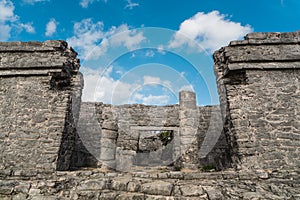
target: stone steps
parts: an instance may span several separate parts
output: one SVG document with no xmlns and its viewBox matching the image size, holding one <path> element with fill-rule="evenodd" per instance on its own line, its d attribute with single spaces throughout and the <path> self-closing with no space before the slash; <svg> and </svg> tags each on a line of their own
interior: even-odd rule
<svg viewBox="0 0 300 200">
<path fill-rule="evenodd" d="M 29 178 L 26 180 L 15 177 L 8 177 L 0 181 L 0 199 L 40 199 L 123 199 L 157 199 L 161 200 L 174 199 L 265 199 L 296 199 L 300 197 L 298 190 L 300 188 L 299 177 L 296 172 L 292 174 L 285 172 L 267 172 L 259 171 L 255 173 L 250 171 L 238 172 L 231 170 L 220 172 L 213 172 L 205 173 L 197 171 L 184 172 L 180 171 L 168 171 L 164 168 L 149 168 L 144 171 L 127 173 L 121 173 L 110 171 L 103 172 L 98 169 L 91 169 L 69 172 L 57 172 L 47 177 Z M 291 176 L 295 177 L 292 180 Z"/>
</svg>

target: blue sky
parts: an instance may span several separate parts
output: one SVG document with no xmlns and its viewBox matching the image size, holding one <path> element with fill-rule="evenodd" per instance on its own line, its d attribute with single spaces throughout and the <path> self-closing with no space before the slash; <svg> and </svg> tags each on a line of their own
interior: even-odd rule
<svg viewBox="0 0 300 200">
<path fill-rule="evenodd" d="M 194 90 L 197 94 L 198 105 L 218 104 L 218 98 L 213 68 L 212 53 L 232 40 L 242 39 L 244 35 L 250 32 L 287 32 L 300 30 L 300 0 L 255 0 L 251 1 L 213 0 L 71 0 L 21 0 L 17 1 L 7 0 L 0 0 L 0 41 L 43 41 L 53 39 L 66 40 L 79 54 L 81 61 L 81 71 L 84 75 L 85 85 L 83 96 L 83 101 L 101 101 L 114 104 L 138 103 L 164 105 L 177 103 L 179 90 Z"/>
</svg>

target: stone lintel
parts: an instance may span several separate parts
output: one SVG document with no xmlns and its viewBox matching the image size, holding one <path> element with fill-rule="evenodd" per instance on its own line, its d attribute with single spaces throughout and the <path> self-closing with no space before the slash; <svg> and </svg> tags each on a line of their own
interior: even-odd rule
<svg viewBox="0 0 300 200">
<path fill-rule="evenodd" d="M 255 70 L 259 69 L 270 70 L 275 70 L 279 69 L 281 70 L 300 69 L 300 31 L 295 32 L 281 33 L 250 33 L 246 35 L 244 40 L 240 41 L 235 41 L 231 42 L 229 46 L 222 48 L 214 53 L 215 66 L 218 68 L 215 68 L 217 77 L 224 76 L 231 71 L 242 70 Z"/>
<path fill-rule="evenodd" d="M 296 31 L 294 32 L 282 32 L 284 33 L 276 32 L 256 32 L 247 34 L 244 38 L 244 40 L 231 41 L 229 46 L 251 45 L 271 44 L 299 44 L 300 42 L 300 31 Z"/>
<path fill-rule="evenodd" d="M 42 42 L 0 42 L 0 77 L 11 76 L 43 76 L 48 75 L 52 76 L 54 73 L 57 77 L 60 73 L 63 78 L 67 74 L 71 75 L 77 73 L 79 69 L 80 63 L 79 59 L 77 57 L 77 53 L 64 41 L 56 40 Z"/>
<path fill-rule="evenodd" d="M 300 62 L 275 62 L 265 63 L 261 63 L 257 62 L 259 63 L 229 63 L 228 66 L 228 70 L 233 71 L 233 70 L 252 69 L 259 69 L 263 70 L 274 69 L 281 69 L 279 70 L 286 69 L 300 69 Z"/>
<path fill-rule="evenodd" d="M 69 47 L 68 46 L 67 42 L 60 40 L 48 40 L 44 42 L 33 41 L 25 42 L 0 42 L 0 52 L 26 52 L 45 51 L 51 51 L 64 50 Z M 73 49 L 72 51 L 75 53 L 75 52 Z"/>
</svg>

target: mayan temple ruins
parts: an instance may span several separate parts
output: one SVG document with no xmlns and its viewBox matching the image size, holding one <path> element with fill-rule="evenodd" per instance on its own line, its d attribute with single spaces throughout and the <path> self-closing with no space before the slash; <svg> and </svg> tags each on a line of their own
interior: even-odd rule
<svg viewBox="0 0 300 200">
<path fill-rule="evenodd" d="M 174 105 L 160 106 L 136 104 L 120 105 L 112 105 L 99 102 L 81 102 L 81 96 L 84 85 L 83 77 L 79 71 L 80 63 L 76 52 L 63 41 L 27 42 L 0 42 L 0 200 L 62 200 L 101 199 L 172 200 L 263 199 L 300 199 L 300 31 L 285 33 L 249 33 L 242 41 L 234 41 L 214 53 L 214 68 L 220 101 L 220 105 L 197 106 L 196 95 L 202 95 L 183 90 L 179 94 L 179 103 Z"/>
</svg>

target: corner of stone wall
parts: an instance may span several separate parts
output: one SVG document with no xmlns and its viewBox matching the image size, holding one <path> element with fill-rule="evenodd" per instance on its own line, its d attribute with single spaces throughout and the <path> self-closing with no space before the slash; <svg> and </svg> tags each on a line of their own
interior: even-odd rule
<svg viewBox="0 0 300 200">
<path fill-rule="evenodd" d="M 215 66 L 214 70 L 217 78 L 217 82 L 222 112 L 225 117 L 225 132 L 229 142 L 233 163 L 237 168 L 254 169 L 289 169 L 300 165 L 294 160 L 299 160 L 299 155 L 294 147 L 299 145 L 299 140 L 295 139 L 299 133 L 299 126 L 297 126 L 299 119 L 299 106 L 297 106 L 299 101 L 300 47 L 300 31 L 288 33 L 251 33 L 246 36 L 244 40 L 231 42 L 229 46 L 222 48 L 214 53 Z"/>
<path fill-rule="evenodd" d="M 82 89 L 76 78 L 78 74 L 80 63 L 76 52 L 63 41 L 48 41 L 44 42 L 0 42 L 0 101 L 1 105 L 0 110 L 1 114 L 0 119 L 2 126 L 0 126 L 0 146 L 1 156 L 0 169 L 10 171 L 9 175 L 16 176 L 35 176 L 38 174 L 51 173 L 58 169 L 67 169 L 69 166 L 71 149 L 73 137 L 71 133 L 74 127 L 74 117 L 72 113 L 72 102 L 77 101 L 72 98 L 72 91 L 73 87 L 77 87 L 78 91 Z M 69 144 L 64 143 L 69 140 Z M 76 99 L 80 98 L 78 94 Z"/>
</svg>

